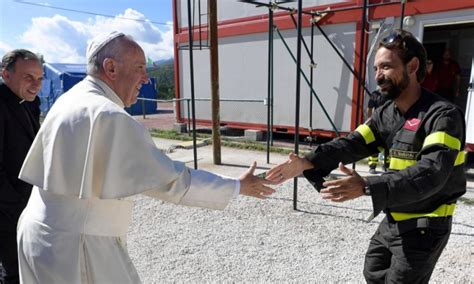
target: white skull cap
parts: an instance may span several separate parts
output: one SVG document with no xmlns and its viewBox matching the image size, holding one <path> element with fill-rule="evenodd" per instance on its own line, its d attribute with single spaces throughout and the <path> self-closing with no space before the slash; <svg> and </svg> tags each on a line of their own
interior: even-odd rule
<svg viewBox="0 0 474 284">
<path fill-rule="evenodd" d="M 118 37 L 125 36 L 124 34 L 116 31 L 112 31 L 114 32 L 101 34 L 93 38 L 89 44 L 87 49 L 86 56 L 88 62 L 89 62 L 91 58 L 97 54 L 102 48 L 114 39 Z"/>
</svg>

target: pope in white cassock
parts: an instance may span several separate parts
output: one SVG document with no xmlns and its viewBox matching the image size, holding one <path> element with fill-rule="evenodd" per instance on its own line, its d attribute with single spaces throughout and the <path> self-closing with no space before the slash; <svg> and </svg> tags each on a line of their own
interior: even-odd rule
<svg viewBox="0 0 474 284">
<path fill-rule="evenodd" d="M 133 204 L 129 197 L 140 193 L 178 204 L 218 209 L 224 209 L 233 196 L 240 194 L 262 198 L 271 194 L 275 191 L 266 186 L 269 182 L 252 175 L 255 164 L 238 179 L 229 178 L 198 170 L 189 169 L 183 163 L 173 161 L 156 148 L 147 130 L 123 110 L 124 106 L 129 106 L 135 102 L 142 84 L 148 81 L 144 52 L 135 41 L 121 33 L 115 32 L 92 39 L 87 51 L 87 77 L 58 99 L 48 114 L 25 160 L 19 178 L 34 185 L 32 194 L 18 224 L 18 246 L 21 283 L 139 283 L 140 279 L 126 249 L 126 234 L 131 218 Z"/>
</svg>

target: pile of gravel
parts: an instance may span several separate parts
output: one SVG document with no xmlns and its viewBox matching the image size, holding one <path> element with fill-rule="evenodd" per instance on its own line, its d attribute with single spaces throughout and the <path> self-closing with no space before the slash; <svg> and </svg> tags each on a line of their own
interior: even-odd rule
<svg viewBox="0 0 474 284">
<path fill-rule="evenodd" d="M 178 206 L 142 196 L 136 198 L 133 222 L 129 232 L 128 242 L 130 254 L 144 283 L 179 282 L 314 282 L 365 282 L 362 273 L 364 257 L 370 239 L 383 217 L 383 213 L 370 223 L 364 221 L 371 214 L 371 200 L 366 197 L 343 203 L 334 203 L 322 200 L 319 194 L 303 179 L 299 179 L 298 211 L 293 211 L 293 182 L 289 181 L 277 187 L 278 192 L 264 201 L 239 196 L 223 211 Z M 456 210 L 451 238 L 438 263 L 431 279 L 431 283 L 465 283 L 474 281 L 474 222 L 472 218 L 473 206 L 459 202 Z"/>
</svg>

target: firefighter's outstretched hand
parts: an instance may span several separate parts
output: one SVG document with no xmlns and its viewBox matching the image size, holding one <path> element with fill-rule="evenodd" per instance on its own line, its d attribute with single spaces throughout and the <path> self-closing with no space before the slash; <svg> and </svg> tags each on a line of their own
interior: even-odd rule
<svg viewBox="0 0 474 284">
<path fill-rule="evenodd" d="M 323 185 L 325 188 L 320 191 L 323 199 L 328 199 L 335 202 L 342 202 L 360 197 L 364 194 L 363 190 L 366 184 L 365 180 L 354 170 L 348 168 L 341 163 L 339 163 L 339 170 L 349 176 L 340 179 L 329 181 L 324 182 Z"/>
<path fill-rule="evenodd" d="M 240 182 L 240 194 L 244 195 L 258 198 L 263 199 L 268 196 L 274 193 L 276 191 L 266 185 L 275 184 L 276 183 L 254 175 L 254 172 L 256 168 L 256 162 L 253 162 L 247 171 L 239 178 Z"/>
<path fill-rule="evenodd" d="M 267 172 L 266 179 L 277 183 L 281 183 L 287 180 L 302 174 L 304 170 L 309 169 L 314 167 L 308 160 L 293 153 L 289 153 L 288 160 L 274 167 Z"/>
</svg>

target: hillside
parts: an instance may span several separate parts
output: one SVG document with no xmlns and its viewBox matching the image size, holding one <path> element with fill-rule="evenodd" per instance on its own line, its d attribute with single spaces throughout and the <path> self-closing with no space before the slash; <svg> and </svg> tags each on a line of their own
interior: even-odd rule
<svg viewBox="0 0 474 284">
<path fill-rule="evenodd" d="M 147 69 L 149 76 L 155 78 L 157 87 L 158 95 L 158 99 L 171 99 L 175 97 L 174 74 L 174 67 L 173 63 L 174 63 L 173 59 L 169 59 L 165 60 L 155 61 L 155 66 Z"/>
</svg>

